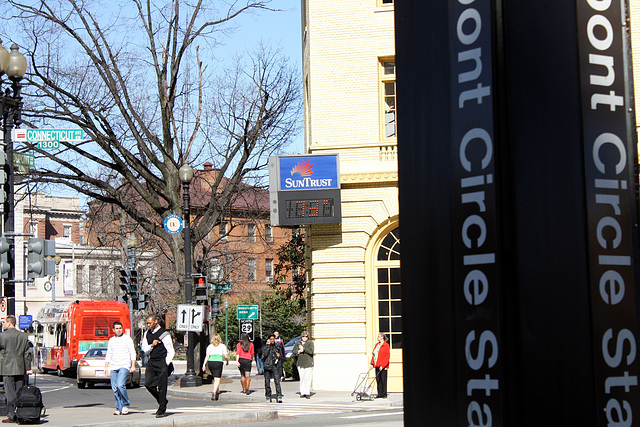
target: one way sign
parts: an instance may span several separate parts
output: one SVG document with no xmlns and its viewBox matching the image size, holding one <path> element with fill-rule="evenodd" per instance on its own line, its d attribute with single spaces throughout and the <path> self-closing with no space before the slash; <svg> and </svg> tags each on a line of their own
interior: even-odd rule
<svg viewBox="0 0 640 427">
<path fill-rule="evenodd" d="M 185 305 L 177 305 L 176 329 L 180 331 L 186 331 L 201 332 L 203 329 L 203 320 L 204 314 L 202 305 Z"/>
</svg>

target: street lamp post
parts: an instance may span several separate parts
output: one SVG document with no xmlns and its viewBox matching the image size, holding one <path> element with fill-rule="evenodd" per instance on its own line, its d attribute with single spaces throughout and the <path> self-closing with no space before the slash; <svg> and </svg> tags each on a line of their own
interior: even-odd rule
<svg viewBox="0 0 640 427">
<path fill-rule="evenodd" d="M 0 114 L 2 118 L 4 153 L 4 162 L 3 169 L 4 173 L 3 190 L 4 194 L 2 198 L 3 203 L 4 221 L 3 233 L 13 242 L 15 241 L 14 232 L 14 192 L 13 169 L 13 144 L 11 132 L 13 127 L 20 124 L 20 115 L 22 104 L 20 92 L 21 86 L 20 81 L 26 72 L 27 64 L 25 57 L 18 50 L 18 46 L 14 43 L 11 47 L 10 54 L 0 43 L 0 100 Z M 15 244 L 12 243 L 8 255 L 9 272 L 8 277 L 4 281 L 3 294 L 7 299 L 7 314 L 15 315 Z M 2 77 L 5 73 L 11 81 L 11 86 L 3 90 L 2 85 Z"/>
<path fill-rule="evenodd" d="M 225 347 L 228 347 L 228 313 L 229 303 L 227 299 L 226 298 L 224 302 L 225 314 Z"/>
<path fill-rule="evenodd" d="M 60 255 L 56 254 L 53 258 L 54 258 L 55 266 L 55 276 L 52 282 L 52 302 L 56 302 L 55 301 L 56 283 L 58 279 L 59 275 L 59 266 L 61 262 L 62 258 Z"/>
<path fill-rule="evenodd" d="M 184 245 L 185 275 L 185 304 L 191 304 L 192 300 L 191 254 L 190 223 L 190 203 L 189 187 L 194 174 L 193 168 L 190 165 L 186 164 L 179 169 L 179 177 L 183 186 Z M 195 332 L 189 331 L 188 334 L 187 359 L 187 370 L 180 382 L 181 387 L 195 387 L 202 384 L 202 379 L 195 374 L 194 363 L 194 345 L 197 339 Z"/>
</svg>

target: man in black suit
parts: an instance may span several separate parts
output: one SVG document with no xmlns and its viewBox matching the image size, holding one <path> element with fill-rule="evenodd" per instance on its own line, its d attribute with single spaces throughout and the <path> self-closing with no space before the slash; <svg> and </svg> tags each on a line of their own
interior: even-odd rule
<svg viewBox="0 0 640 427">
<path fill-rule="evenodd" d="M 7 399 L 7 414 L 8 418 L 2 420 L 2 423 L 16 423 L 16 418 L 15 411 L 16 407 L 17 391 L 25 385 L 26 381 L 26 374 L 31 374 L 31 355 L 29 343 L 26 334 L 16 328 L 16 317 L 9 314 L 3 322 L 3 327 L 4 331 L 0 334 L 0 373 L 3 377 L 5 391 Z"/>
</svg>

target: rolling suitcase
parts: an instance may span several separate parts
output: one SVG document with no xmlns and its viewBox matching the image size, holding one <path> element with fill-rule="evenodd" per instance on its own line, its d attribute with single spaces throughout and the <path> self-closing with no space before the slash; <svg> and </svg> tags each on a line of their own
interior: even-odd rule
<svg viewBox="0 0 640 427">
<path fill-rule="evenodd" d="M 40 418 L 44 413 L 45 409 L 42 400 L 42 395 L 40 390 L 37 386 L 25 385 L 18 392 L 15 407 L 17 422 L 21 424 L 26 423 L 31 423 L 40 424 Z"/>
</svg>

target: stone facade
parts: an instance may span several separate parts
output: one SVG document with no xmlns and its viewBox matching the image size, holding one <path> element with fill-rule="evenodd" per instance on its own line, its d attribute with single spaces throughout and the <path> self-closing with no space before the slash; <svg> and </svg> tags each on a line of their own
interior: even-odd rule
<svg viewBox="0 0 640 427">
<path fill-rule="evenodd" d="M 359 374 L 368 370 L 371 354 L 379 329 L 376 259 L 380 242 L 391 231 L 398 227 L 398 200 L 396 146 L 395 137 L 385 138 L 382 122 L 381 59 L 393 62 L 394 52 L 393 4 L 385 5 L 375 0 L 342 1 L 335 0 L 327 2 L 302 1 L 303 54 L 305 109 L 305 151 L 311 154 L 340 154 L 342 206 L 342 224 L 314 225 L 308 228 L 309 272 L 310 283 L 308 297 L 310 330 L 316 351 L 313 387 L 319 390 L 353 390 Z M 393 350 L 388 391 L 402 391 L 402 349 L 397 346 Z M 399 268 L 399 261 L 391 261 L 393 265 Z"/>
</svg>

